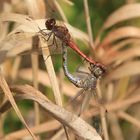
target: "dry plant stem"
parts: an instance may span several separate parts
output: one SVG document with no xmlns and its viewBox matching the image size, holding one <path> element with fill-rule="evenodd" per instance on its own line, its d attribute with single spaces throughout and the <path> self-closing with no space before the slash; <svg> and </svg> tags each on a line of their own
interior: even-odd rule
<svg viewBox="0 0 140 140">
<path fill-rule="evenodd" d="M 18 72 L 21 60 L 21 57 L 19 56 L 17 56 L 15 60 L 12 68 L 11 77 L 13 81 L 16 79 Z"/>
<path fill-rule="evenodd" d="M 84 0 L 84 6 L 85 10 L 86 22 L 88 31 L 89 41 L 90 47 L 93 49 L 91 50 L 95 49 L 93 38 L 91 25 L 90 21 L 89 10 L 88 4 L 88 0 Z"/>
<path fill-rule="evenodd" d="M 64 133 L 64 129 L 60 129 L 50 140 L 59 140 Z"/>
<path fill-rule="evenodd" d="M 53 121 L 45 122 L 42 124 L 37 125 L 39 126 L 31 127 L 32 132 L 36 133 L 37 134 L 45 133 L 46 132 L 53 131 L 59 128 L 61 125 L 58 121 L 54 120 Z M 29 135 L 26 129 L 21 129 L 23 130 L 16 131 L 6 135 L 4 138 L 6 140 L 18 140 L 24 137 Z"/>
<path fill-rule="evenodd" d="M 63 0 L 63 1 L 72 6 L 73 5 L 74 5 L 72 1 L 67 0 Z"/>
<path fill-rule="evenodd" d="M 61 106 L 62 106 L 62 103 L 61 96 L 57 80 L 53 66 L 52 62 L 51 57 L 47 57 L 49 56 L 50 56 L 49 49 L 46 49 L 46 51 L 44 51 L 42 50 L 44 60 L 46 68 L 47 68 L 49 79 L 50 80 L 54 95 L 56 103 L 57 104 Z M 44 47 L 42 48 L 46 47 L 47 48 L 47 42 L 46 42 L 41 38 L 40 37 L 41 48 Z M 46 59 L 47 58 L 47 61 Z"/>
<path fill-rule="evenodd" d="M 5 80 L 1 71 L 1 68 L 0 70 L 0 85 L 7 98 L 11 104 L 19 118 L 25 126 L 27 129 L 29 133 L 30 133 L 34 140 L 37 140 L 35 136 L 30 129 L 26 123 L 22 115 L 17 106 L 15 101 L 9 88 L 8 85 Z"/>
<path fill-rule="evenodd" d="M 57 1 L 58 0 L 53 0 L 54 4 L 56 7 L 62 18 L 65 22 L 69 22 L 68 21 L 62 9 Z"/>
<path fill-rule="evenodd" d="M 123 101 L 118 101 L 111 103 L 107 103 L 109 104 L 104 105 L 104 107 L 107 111 L 108 113 L 114 111 L 121 109 L 136 103 L 140 102 L 140 95 L 135 95 L 135 96 L 128 99 L 122 100 Z M 94 115 L 96 115 L 100 113 L 99 110 L 96 109 L 92 109 L 87 112 L 92 112 L 92 114 L 87 114 L 89 118 L 90 117 Z"/>
<path fill-rule="evenodd" d="M 114 140 L 124 140 L 121 128 L 120 127 L 118 118 L 115 113 L 110 113 L 108 117 L 111 129 L 112 134 L 114 138 Z"/>
<path fill-rule="evenodd" d="M 55 99 L 57 105 L 62 106 L 63 106 L 62 100 L 58 84 L 57 80 L 53 66 L 52 62 L 51 57 L 47 57 L 49 56 L 50 56 L 50 55 L 49 48 L 48 50 L 44 52 L 42 49 L 43 54 L 44 62 L 45 60 L 45 65 L 47 69 L 49 77 L 52 87 Z M 46 47 L 47 43 L 41 38 L 40 37 L 41 47 Z M 67 139 L 68 140 L 69 140 L 69 137 L 65 126 L 63 124 L 63 127 L 65 131 Z M 47 58 L 47 61 L 46 59 Z"/>
<path fill-rule="evenodd" d="M 4 120 L 3 122 L 3 117 L 4 116 L 0 115 L 0 123 L 1 121 L 0 126 L 0 139 L 2 137 L 4 133 L 3 132 L 3 124 Z"/>
<path fill-rule="evenodd" d="M 117 112 L 118 117 L 119 117 L 131 123 L 136 126 L 140 129 L 140 120 L 138 120 L 126 113 L 122 111 L 118 111 L 120 112 Z"/>
<path fill-rule="evenodd" d="M 66 82 L 67 81 L 63 81 L 63 83 L 65 86 L 64 85 L 63 90 L 65 94 L 66 95 L 70 97 L 76 96 L 75 95 L 78 91 L 79 90 L 75 87 L 74 87 Z M 38 76 L 39 80 L 39 83 L 44 86 L 46 86 L 46 85 L 50 87 L 51 85 L 49 81 L 48 75 L 45 71 L 40 69 L 38 74 L 39 78 Z M 24 79 L 30 81 L 32 80 L 32 72 L 30 68 L 26 68 L 28 69 L 23 69 L 19 71 L 19 75 L 18 76 L 22 79 Z"/>
<path fill-rule="evenodd" d="M 38 68 L 39 70 L 38 63 L 38 55 L 36 54 L 31 54 L 32 69 L 32 73 L 33 77 L 32 75 L 33 79 L 32 78 L 33 82 L 33 86 L 37 89 L 38 89 Z M 35 113 L 35 125 L 39 125 L 40 119 L 39 113 L 40 115 L 39 109 L 39 105 L 36 103 L 34 103 L 34 107 L 35 111 L 34 109 Z M 32 39 L 32 48 L 40 47 L 39 46 L 39 40 L 38 36 L 34 36 Z"/>
<path fill-rule="evenodd" d="M 46 15 L 45 2 L 44 0 L 36 1 L 38 0 L 33 1 L 35 0 L 26 0 L 25 3 L 26 1 L 26 5 L 28 9 L 28 14 L 34 18 L 34 19 L 41 18 L 45 18 Z"/>
<path fill-rule="evenodd" d="M 126 97 L 124 96 L 127 96 L 126 92 L 127 94 L 128 85 L 129 87 L 130 76 L 125 76 L 127 77 L 124 77 L 119 80 L 118 86 L 117 90 L 118 88 L 117 92 L 118 91 L 117 97 L 116 97 L 118 101 L 121 100 L 122 100 Z"/>
<path fill-rule="evenodd" d="M 105 109 L 103 106 L 100 106 L 100 108 L 99 112 L 100 110 L 99 114 L 100 112 L 101 123 L 103 131 L 104 138 L 105 140 L 109 140 L 109 136 L 107 128 L 107 124 L 105 116 L 106 114 L 105 115 L 106 111 L 106 107 Z M 97 92 L 97 97 L 96 101 L 97 99 L 100 100 L 102 99 L 102 95 L 100 85 L 98 81 Z"/>
<path fill-rule="evenodd" d="M 81 138 L 91 140 L 101 140 L 101 138 L 93 127 L 92 127 L 80 118 L 70 112 L 69 112 L 63 108 L 59 106 L 54 104 L 47 99 L 41 92 L 28 85 L 24 86 L 17 86 L 14 88 L 12 88 L 14 91 L 19 93 L 17 97 L 15 95 L 15 98 L 22 99 L 29 99 L 33 100 L 37 102 L 53 117 L 59 121 L 73 130 L 74 133 Z"/>
<path fill-rule="evenodd" d="M 100 109 L 101 122 L 103 131 L 104 138 L 105 140 L 109 140 L 109 136 L 107 128 L 107 124 L 105 116 L 106 111 L 105 110 L 102 106 Z"/>
</svg>

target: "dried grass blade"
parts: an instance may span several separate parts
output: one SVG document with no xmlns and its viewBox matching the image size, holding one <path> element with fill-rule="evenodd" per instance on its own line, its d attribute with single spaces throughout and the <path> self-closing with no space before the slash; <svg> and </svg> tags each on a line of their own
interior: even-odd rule
<svg viewBox="0 0 140 140">
<path fill-rule="evenodd" d="M 138 3 L 134 3 L 136 4 L 130 4 L 123 6 L 110 15 L 106 21 L 103 26 L 103 29 L 106 29 L 114 25 L 115 24 L 119 23 L 117 22 L 123 22 L 121 21 L 128 20 L 134 18 L 136 18 L 140 17 L 140 4 Z"/>
<path fill-rule="evenodd" d="M 72 6 L 73 5 L 75 4 L 71 1 L 67 0 L 63 0 L 64 2 Z"/>
<path fill-rule="evenodd" d="M 112 54 L 111 54 L 107 57 L 105 58 L 104 56 L 104 60 L 107 64 L 111 63 L 119 61 L 117 62 L 121 63 L 124 62 L 128 60 L 132 60 L 132 59 L 140 56 L 140 50 L 139 46 L 134 47 L 134 46 L 130 48 L 128 48 L 128 49 L 121 52 L 120 50 L 120 52 L 116 52 Z"/>
<path fill-rule="evenodd" d="M 93 37 L 91 25 L 89 12 L 88 1 L 86 0 L 84 0 L 84 4 L 85 14 L 86 18 L 85 16 L 86 20 L 87 28 L 88 32 L 89 40 L 90 47 L 93 49 L 95 49 Z"/>
<path fill-rule="evenodd" d="M 28 9 L 28 11 L 30 16 L 36 19 L 37 18 L 44 18 L 46 16 L 45 1 L 43 0 L 37 1 L 39 0 L 25 0 L 26 5 Z"/>
<path fill-rule="evenodd" d="M 33 100 L 37 102 L 53 117 L 59 121 L 63 124 L 67 126 L 72 129 L 75 134 L 81 138 L 85 139 L 94 140 L 102 140 L 102 139 L 95 130 L 95 129 L 88 124 L 80 118 L 73 114 L 67 111 L 63 108 L 59 106 L 54 104 L 47 99 L 43 94 L 32 87 L 28 85 L 24 86 L 17 86 L 14 88 L 13 89 L 14 91 L 19 93 L 21 98 L 19 99 L 29 99 Z M 23 94 L 20 94 L 21 93 Z"/>
<path fill-rule="evenodd" d="M 45 122 L 44 123 L 37 126 L 31 128 L 32 132 L 35 132 L 33 133 L 39 134 L 44 133 L 48 131 L 52 131 L 58 129 L 60 127 L 60 123 L 58 121 L 54 120 L 53 121 Z M 23 130 L 16 131 L 6 135 L 4 138 L 4 139 L 8 140 L 12 140 L 10 139 L 14 140 L 18 140 L 29 135 L 30 134 L 28 134 L 26 129 L 21 129 Z"/>
<path fill-rule="evenodd" d="M 66 95 L 70 97 L 76 96 L 75 95 L 78 91 L 78 90 L 75 86 L 71 85 L 64 81 L 64 85 L 66 86 L 63 87 L 63 91 L 65 94 Z M 50 82 L 49 81 L 48 75 L 45 71 L 39 70 L 38 77 L 39 75 L 38 79 L 40 84 L 43 84 L 41 85 L 45 86 L 48 85 L 46 86 L 51 86 Z M 19 71 L 19 75 L 18 76 L 23 79 L 26 80 L 31 81 L 32 79 L 32 73 L 31 69 L 23 69 Z"/>
<path fill-rule="evenodd" d="M 109 135 L 107 127 L 107 123 L 105 115 L 106 115 L 106 111 L 105 110 L 102 106 L 100 109 L 100 114 L 102 127 L 103 131 L 104 137 L 105 140 L 109 140 Z"/>
<path fill-rule="evenodd" d="M 122 119 L 126 119 L 125 120 L 131 123 L 140 129 L 140 121 L 137 119 L 136 119 L 123 111 L 119 111 L 118 113 L 117 111 L 117 115 Z"/>
<path fill-rule="evenodd" d="M 130 39 L 126 39 L 120 42 L 115 44 L 116 45 L 110 45 L 106 47 L 107 49 L 106 53 L 102 56 L 103 58 L 108 56 L 111 55 L 112 55 L 122 49 L 124 49 L 124 46 L 125 48 L 128 44 L 129 45 L 133 46 L 140 45 L 140 39 L 138 38 L 128 38 Z"/>
<path fill-rule="evenodd" d="M 109 117 L 109 121 L 111 126 L 111 131 L 113 135 L 113 137 L 117 140 L 124 140 L 121 128 L 119 122 L 118 118 L 115 113 L 110 113 L 108 119 Z"/>
<path fill-rule="evenodd" d="M 0 22 L 4 22 L 9 21 L 20 23 L 24 25 L 28 26 L 32 29 L 38 28 L 37 27 L 34 22 L 29 16 L 21 14 L 9 13 L 4 13 L 0 15 Z"/>
<path fill-rule="evenodd" d="M 35 136 L 26 123 L 20 111 L 17 106 L 15 101 L 9 88 L 5 80 L 1 70 L 0 71 L 0 85 L 3 91 L 11 104 L 15 111 L 17 115 L 23 124 L 24 124 L 28 131 L 30 133 L 34 140 L 37 140 Z"/>
<path fill-rule="evenodd" d="M 135 75 L 140 74 L 140 61 L 131 61 L 133 62 L 129 62 L 123 65 L 116 69 L 108 75 L 108 79 L 111 80 L 116 80 L 126 76 L 131 76 Z"/>
<path fill-rule="evenodd" d="M 5 60 L 6 60 L 7 57 L 11 57 L 15 56 L 20 53 L 26 50 L 32 49 L 31 48 L 31 36 L 33 36 L 33 34 L 27 33 L 29 34 L 25 33 L 21 33 L 19 34 L 9 34 L 4 40 L 0 42 L 0 63 L 1 63 Z"/>
<path fill-rule="evenodd" d="M 47 67 L 48 74 L 52 87 L 54 94 L 55 100 L 58 105 L 62 106 L 62 101 L 60 92 L 57 80 L 53 66 L 52 61 L 50 55 L 49 48 L 48 51 L 42 51 L 43 56 L 45 63 L 46 69 Z M 49 46 L 47 46 L 47 42 L 45 42 L 41 37 L 40 40 L 40 44 L 42 48 L 47 47 Z"/>
<path fill-rule="evenodd" d="M 33 81 L 32 80 L 33 84 L 33 85 L 37 90 L 38 88 L 38 83 L 39 85 L 38 80 L 38 71 L 39 67 L 38 62 L 39 64 L 38 60 L 39 62 L 38 57 L 38 55 L 36 54 L 31 54 L 32 69 Z M 40 116 L 39 105 L 36 103 L 34 103 L 35 118 L 35 124 L 36 126 L 39 125 L 40 121 Z M 38 48 L 39 50 L 39 37 L 38 36 L 34 36 L 32 39 L 32 46 L 33 50 L 34 48 Z"/>
<path fill-rule="evenodd" d="M 109 44 L 114 42 L 115 41 L 120 40 L 118 39 L 133 38 L 140 38 L 140 28 L 135 27 L 131 26 L 124 26 L 126 27 L 121 27 L 115 30 L 110 32 L 104 39 L 100 45 L 100 46 L 104 48 L 105 47 Z"/>
<path fill-rule="evenodd" d="M 104 106 L 105 109 L 109 112 L 115 111 L 121 109 L 125 108 L 132 105 L 140 102 L 140 97 L 139 92 L 140 94 L 140 88 L 138 89 L 136 90 L 138 91 L 136 91 L 134 96 L 130 96 L 132 97 L 124 100 L 118 101 L 114 101 L 105 105 Z M 100 112 L 98 108 L 98 110 L 94 108 L 89 111 L 93 113 L 89 114 L 88 113 L 88 117 L 92 117 L 94 115 L 98 115 Z"/>
<path fill-rule="evenodd" d="M 67 17 L 66 17 L 64 12 L 59 3 L 55 0 L 53 0 L 53 2 L 56 7 L 62 18 L 65 22 L 68 22 Z"/>
<path fill-rule="evenodd" d="M 14 61 L 12 68 L 11 72 L 12 70 L 11 74 L 11 77 L 12 81 L 16 80 L 18 74 L 21 61 L 21 57 L 19 56 L 18 55 Z"/>
</svg>

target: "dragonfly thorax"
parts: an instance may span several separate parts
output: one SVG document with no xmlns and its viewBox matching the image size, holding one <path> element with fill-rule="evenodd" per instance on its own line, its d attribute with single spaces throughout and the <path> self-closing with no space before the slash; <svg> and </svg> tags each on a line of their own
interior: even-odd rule
<svg viewBox="0 0 140 140">
<path fill-rule="evenodd" d="M 65 45 L 69 45 L 69 44 L 71 37 L 69 32 L 67 28 L 62 26 L 55 26 L 52 30 L 52 31 L 55 35 L 56 37 L 60 39 L 63 43 Z"/>
<path fill-rule="evenodd" d="M 90 64 L 90 68 L 88 69 L 92 72 L 90 73 L 93 74 L 96 78 L 100 78 L 103 74 L 104 73 L 104 69 L 99 65 L 94 64 L 96 65 Z"/>
</svg>

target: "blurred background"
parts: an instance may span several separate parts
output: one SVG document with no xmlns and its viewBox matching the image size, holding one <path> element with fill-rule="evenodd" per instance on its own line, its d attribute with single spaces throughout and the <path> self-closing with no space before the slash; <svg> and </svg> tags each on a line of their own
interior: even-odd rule
<svg viewBox="0 0 140 140">
<path fill-rule="evenodd" d="M 104 64 L 107 68 L 107 72 L 105 74 L 100 80 L 97 86 L 97 90 L 100 103 L 105 109 L 102 115 L 100 111 L 100 106 L 98 106 L 94 103 L 95 99 L 91 100 L 87 109 L 84 110 L 81 117 L 95 128 L 101 137 L 106 140 L 140 140 L 140 88 L 139 84 L 140 80 L 140 4 L 140 0 L 121 0 L 117 1 L 105 0 L 88 0 L 88 8 L 91 27 L 89 25 L 92 35 L 89 35 L 87 16 L 85 5 L 85 0 L 28 0 L 0 0 L 0 53 L 6 48 L 6 53 L 0 57 L 0 65 L 3 70 L 5 78 L 9 85 L 21 85 L 28 84 L 32 85 L 43 93 L 52 101 L 56 103 L 52 88 L 42 55 L 33 57 L 30 53 L 19 55 L 22 51 L 21 49 L 19 53 L 10 53 L 14 48 L 21 46 L 28 46 L 27 51 L 31 49 L 32 44 L 27 41 L 29 37 L 21 36 L 21 39 L 18 43 L 19 35 L 15 36 L 15 40 L 13 41 L 12 31 L 17 31 L 19 25 L 24 25 L 25 19 L 18 21 L 19 17 L 9 16 L 12 13 L 28 15 L 34 20 L 32 21 L 38 20 L 37 24 L 42 30 L 45 24 L 45 19 L 50 18 L 54 18 L 63 25 L 64 25 L 68 28 L 75 43 L 79 46 L 80 50 L 93 59 Z M 46 127 L 43 129 L 37 129 L 36 134 L 37 132 L 42 140 L 53 139 L 62 127 L 56 123 L 52 129 L 48 131 L 47 124 L 55 119 L 46 113 L 47 112 L 32 101 L 22 100 L 24 101 L 16 102 L 19 108 L 28 125 L 32 126 L 46 123 Z M 80 90 L 76 87 L 65 78 L 62 67 L 62 58 L 61 54 L 51 55 L 55 72 L 58 79 L 58 85 L 62 94 L 62 100 L 64 105 Z M 0 116 L 0 136 L 4 139 L 6 135 L 8 140 L 12 134 L 14 140 L 16 133 L 24 128 L 24 126 L 19 119 L 13 109 L 10 109 Z M 88 63 L 84 62 L 83 59 L 72 50 L 68 48 L 68 67 L 70 72 L 74 74 L 79 64 L 82 69 L 88 68 Z M 75 102 L 76 107 L 71 105 L 69 111 L 77 112 L 83 101 L 82 98 Z M 1 90 L 0 97 L 0 106 L 6 100 L 5 99 Z M 33 63 L 36 63 L 37 75 L 33 75 Z M 26 33 L 30 32 L 30 26 L 28 26 L 29 29 L 20 28 Z M 7 41 L 12 47 L 8 49 Z M 22 134 L 16 139 L 22 139 Z M 61 139 L 66 136 L 61 137 L 57 137 L 57 139 Z M 32 31 L 35 35 L 36 31 Z"/>
</svg>

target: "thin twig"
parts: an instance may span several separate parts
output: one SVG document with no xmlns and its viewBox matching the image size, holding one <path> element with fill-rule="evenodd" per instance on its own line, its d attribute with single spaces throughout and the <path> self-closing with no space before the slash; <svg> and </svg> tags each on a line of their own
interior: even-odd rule
<svg viewBox="0 0 140 140">
<path fill-rule="evenodd" d="M 102 106 L 100 109 L 100 113 L 102 126 L 104 137 L 105 140 L 109 140 L 109 136 L 107 128 L 107 124 L 105 116 L 106 111 L 105 110 Z"/>
<path fill-rule="evenodd" d="M 58 84 L 55 73 L 52 62 L 51 57 L 50 57 L 46 60 L 46 58 L 46 56 L 47 58 L 49 54 L 50 55 L 49 49 L 48 51 L 44 52 L 43 50 L 43 57 L 45 61 L 45 63 L 48 73 L 49 77 L 52 87 L 56 103 L 58 105 L 62 107 L 63 105 L 61 96 Z M 48 43 L 44 42 L 43 41 L 40 37 L 41 47 L 43 47 L 47 45 L 47 44 Z M 69 140 L 68 133 L 64 125 L 63 126 L 66 134 L 67 140 Z"/>
<path fill-rule="evenodd" d="M 86 21 L 87 27 L 89 38 L 89 43 L 91 48 L 94 49 L 95 48 L 94 43 L 92 31 L 90 19 L 89 13 L 88 2 L 87 0 L 84 0 L 84 5 L 85 11 Z"/>
<path fill-rule="evenodd" d="M 122 111 L 118 111 L 120 112 L 117 112 L 117 115 L 121 118 L 131 123 L 136 126 L 140 129 L 140 121 L 137 119 Z"/>
<path fill-rule="evenodd" d="M 13 91 L 18 93 L 17 96 L 15 94 L 14 98 L 18 100 L 28 99 L 33 100 L 37 102 L 53 117 L 72 130 L 73 130 L 74 133 L 82 139 L 95 140 L 102 140 L 102 139 L 95 130 L 95 129 L 83 120 L 77 116 L 61 107 L 53 103 L 43 94 L 39 91 L 32 87 L 28 85 L 24 85 L 26 86 L 17 86 L 13 87 Z M 3 106 L 3 109 L 1 108 L 2 111 L 7 106 L 7 102 L 6 101 L 5 106 Z M 9 104 L 10 106 L 10 103 Z"/>
<path fill-rule="evenodd" d="M 15 111 L 17 115 L 23 124 L 24 124 L 28 131 L 31 135 L 34 140 L 37 140 L 36 137 L 30 129 L 24 119 L 15 101 L 13 97 L 12 92 L 11 92 L 7 83 L 2 73 L 1 68 L 0 70 L 0 85 L 4 93 L 11 104 Z"/>
<path fill-rule="evenodd" d="M 49 133 L 50 131 L 54 131 L 60 128 L 61 126 L 61 124 L 56 120 L 51 121 L 47 122 L 49 121 L 45 122 L 42 122 L 44 123 L 38 125 L 38 126 L 31 127 L 32 132 L 36 134 Z M 4 138 L 2 139 L 8 140 L 12 140 L 10 139 L 14 140 L 21 139 L 24 137 L 28 137 L 29 135 L 26 129 L 23 129 L 19 130 L 9 133 L 5 136 L 3 136 Z"/>
<path fill-rule="evenodd" d="M 106 108 L 105 108 L 102 106 L 100 106 L 100 110 L 99 111 L 101 120 L 101 124 L 103 132 L 104 138 L 105 140 L 109 140 L 109 136 L 107 128 L 107 124 L 105 116 L 106 114 Z M 100 100 L 102 99 L 102 95 L 100 85 L 98 81 L 97 91 L 97 95 L 99 101 Z M 100 103 L 99 102 L 99 104 L 100 104 Z"/>
<path fill-rule="evenodd" d="M 37 90 L 38 88 L 38 67 L 39 69 L 38 64 L 38 55 L 36 54 L 31 54 L 32 67 L 32 71 L 33 77 L 32 75 L 33 79 L 33 85 Z M 35 125 L 39 125 L 40 119 L 39 113 L 40 115 L 39 110 L 39 105 L 36 103 L 34 103 L 35 115 Z M 39 40 L 38 36 L 34 36 L 32 39 L 32 47 L 33 49 L 37 47 L 39 47 Z"/>
<path fill-rule="evenodd" d="M 120 101 L 115 101 L 111 103 L 105 104 L 104 107 L 107 111 L 108 113 L 113 111 L 117 111 L 116 110 L 124 108 L 129 106 L 135 103 L 140 102 L 140 95 L 136 95 L 132 97 L 131 98 Z M 94 108 L 92 109 L 91 109 L 87 112 L 92 112 L 92 114 L 87 114 L 87 117 L 91 117 L 91 116 L 99 114 L 99 110 L 98 110 Z"/>
<path fill-rule="evenodd" d="M 21 57 L 19 56 L 17 56 L 15 60 L 12 68 L 11 77 L 13 81 L 17 78 L 17 76 L 20 64 L 21 60 Z"/>
<path fill-rule="evenodd" d="M 54 3 L 56 7 L 62 18 L 65 22 L 69 22 L 68 21 L 62 9 L 59 4 L 56 0 L 53 0 Z"/>
<path fill-rule="evenodd" d="M 114 139 L 117 140 L 124 140 L 123 135 L 123 133 L 121 129 L 121 124 L 120 126 L 118 115 L 117 117 L 116 113 L 110 113 L 108 116 L 108 120 L 110 123 L 111 132 L 113 136 Z"/>
</svg>

